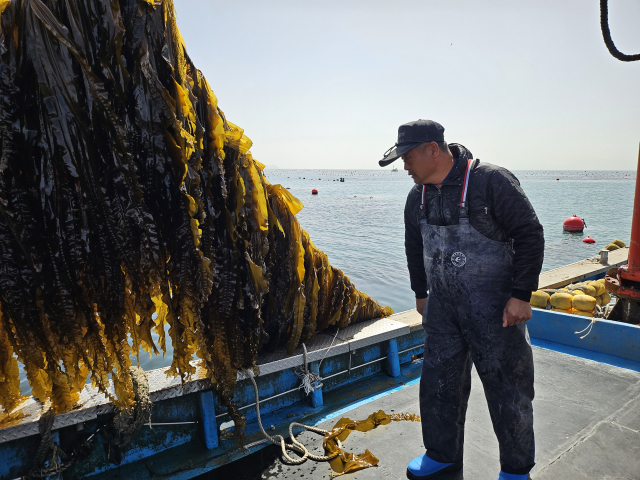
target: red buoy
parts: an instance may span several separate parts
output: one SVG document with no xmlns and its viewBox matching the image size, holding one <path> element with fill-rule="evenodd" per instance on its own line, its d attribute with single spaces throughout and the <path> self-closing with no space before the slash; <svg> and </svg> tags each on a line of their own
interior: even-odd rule
<svg viewBox="0 0 640 480">
<path fill-rule="evenodd" d="M 314 188 L 311 193 L 314 195 L 317 195 L 318 194 L 318 190 Z"/>
<path fill-rule="evenodd" d="M 583 239 L 583 242 L 588 244 L 592 244 L 595 243 L 595 240 L 589 236 L 587 236 L 587 237 Z"/>
<path fill-rule="evenodd" d="M 584 220 L 574 214 L 573 216 L 566 219 L 563 223 L 563 230 L 570 232 L 582 232 L 586 225 Z"/>
</svg>

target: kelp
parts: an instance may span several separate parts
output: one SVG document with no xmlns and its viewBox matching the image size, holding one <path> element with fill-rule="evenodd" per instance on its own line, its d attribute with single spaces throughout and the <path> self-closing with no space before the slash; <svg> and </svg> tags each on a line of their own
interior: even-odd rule
<svg viewBox="0 0 640 480">
<path fill-rule="evenodd" d="M 382 409 L 370 415 L 367 419 L 360 421 L 354 421 L 348 418 L 344 417 L 339 420 L 329 432 L 325 434 L 323 441 L 323 446 L 326 456 L 335 457 L 329 462 L 332 469 L 335 473 L 330 473 L 330 478 L 334 478 L 346 474 L 378 465 L 379 459 L 367 449 L 360 455 L 346 451 L 339 445 L 346 440 L 353 431 L 366 432 L 370 431 L 381 425 L 387 425 L 394 421 L 405 421 L 420 422 L 421 418 L 417 414 L 399 413 L 386 414 Z"/>
<path fill-rule="evenodd" d="M 393 313 L 356 289 L 342 272 L 332 267 L 324 253 L 317 249 L 295 217 L 303 204 L 281 186 L 268 183 L 261 164 L 249 153 L 252 143 L 242 129 L 226 119 L 209 84 L 187 55 L 171 0 L 0 0 L 0 407 L 8 412 L 20 402 L 17 359 L 23 363 L 35 398 L 43 402 L 51 399 L 57 413 L 72 410 L 87 377 L 122 410 L 134 406 L 130 358 L 142 348 L 150 354 L 166 353 L 165 325 L 174 348 L 169 374 L 186 379 L 196 370 L 189 359 L 196 353 L 236 423 L 242 420 L 232 400 L 238 369 L 255 369 L 258 352 L 285 344 L 288 352 L 332 324 L 340 326 Z M 108 391 L 111 376 L 116 395 Z M 150 333 L 160 336 L 156 345 Z"/>
</svg>

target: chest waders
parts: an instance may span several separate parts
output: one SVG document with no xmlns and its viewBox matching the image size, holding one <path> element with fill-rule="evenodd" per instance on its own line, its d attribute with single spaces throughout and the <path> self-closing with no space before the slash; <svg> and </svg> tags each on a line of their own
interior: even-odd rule
<svg viewBox="0 0 640 480">
<path fill-rule="evenodd" d="M 511 295 L 513 268 L 513 251 L 510 243 L 499 242 L 484 237 L 470 225 L 466 200 L 472 161 L 470 158 L 465 175 L 460 204 L 459 225 L 438 226 L 428 225 L 424 202 L 425 186 L 420 213 L 420 225 L 424 248 L 424 263 L 430 292 L 423 313 L 423 326 L 425 333 L 424 360 L 420 385 L 420 404 L 424 445 L 430 458 L 442 463 L 457 463 L 463 460 L 464 425 L 471 384 L 471 367 L 473 363 L 482 382 L 494 429 L 500 445 L 500 462 L 504 472 L 518 474 L 526 473 L 534 466 L 533 412 L 532 408 L 534 372 L 532 352 L 528 332 L 524 323 L 504 328 L 502 324 L 503 310 Z"/>
</svg>

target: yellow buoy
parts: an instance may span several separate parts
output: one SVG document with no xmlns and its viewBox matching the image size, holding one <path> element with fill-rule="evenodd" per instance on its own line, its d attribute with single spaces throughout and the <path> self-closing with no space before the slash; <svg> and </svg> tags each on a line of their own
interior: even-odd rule
<svg viewBox="0 0 640 480">
<path fill-rule="evenodd" d="M 611 243 L 613 244 L 609 244 L 605 249 L 611 251 L 616 250 L 620 248 L 618 245 Z"/>
<path fill-rule="evenodd" d="M 584 293 L 585 294 L 589 296 L 594 297 L 596 296 L 596 290 L 593 286 L 589 285 L 583 285 L 581 288 L 581 289 Z"/>
<path fill-rule="evenodd" d="M 566 293 L 557 292 L 550 296 L 550 301 L 551 305 L 557 309 L 570 310 L 572 307 L 572 294 Z"/>
<path fill-rule="evenodd" d="M 573 295 L 586 295 L 584 294 L 586 293 L 579 289 L 577 289 L 570 292 Z"/>
<path fill-rule="evenodd" d="M 616 245 L 621 248 L 627 247 L 626 246 L 625 242 L 619 239 L 614 239 L 611 243 Z"/>
<path fill-rule="evenodd" d="M 551 310 L 556 312 L 567 313 L 572 313 L 572 309 L 565 309 L 557 308 L 553 307 Z"/>
<path fill-rule="evenodd" d="M 611 297 L 610 293 L 605 291 L 601 296 L 602 306 L 607 305 L 611 301 Z"/>
<path fill-rule="evenodd" d="M 546 292 L 540 291 L 539 290 L 532 293 L 530 303 L 532 307 L 541 308 L 546 308 L 548 302 L 550 297 Z"/>
<path fill-rule="evenodd" d="M 603 294 L 606 290 L 604 284 L 597 281 L 590 282 L 590 286 L 595 289 L 595 296 L 599 296 Z"/>
<path fill-rule="evenodd" d="M 591 312 L 594 310 L 597 303 L 596 299 L 592 296 L 586 295 L 574 295 L 572 299 L 572 306 L 576 309 L 585 312 Z"/>
</svg>

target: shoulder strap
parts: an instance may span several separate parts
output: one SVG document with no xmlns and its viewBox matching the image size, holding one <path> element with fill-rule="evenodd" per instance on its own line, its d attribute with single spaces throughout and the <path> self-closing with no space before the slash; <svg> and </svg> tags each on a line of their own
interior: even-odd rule
<svg viewBox="0 0 640 480">
<path fill-rule="evenodd" d="M 466 203 L 467 197 L 468 186 L 471 169 L 471 164 L 476 160 L 471 157 L 468 161 L 464 176 L 463 186 L 461 196 L 460 205 L 459 205 L 461 209 L 467 209 Z M 426 191 L 426 185 L 423 185 L 422 194 L 422 199 L 420 207 L 421 211 L 425 209 Z"/>
<path fill-rule="evenodd" d="M 465 209 L 466 205 L 468 185 L 472 162 L 475 160 L 471 158 L 468 161 L 464 177 L 463 186 L 461 196 L 460 207 Z"/>
<path fill-rule="evenodd" d="M 468 161 L 464 177 L 463 185 L 459 207 L 460 214 L 459 215 L 460 218 L 468 218 L 468 212 L 467 197 L 470 174 L 472 169 L 472 163 L 475 161 L 477 165 L 477 161 L 472 158 L 468 160 Z"/>
</svg>

